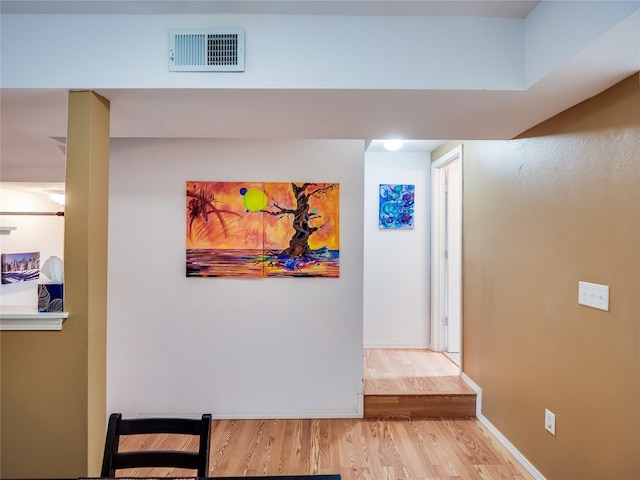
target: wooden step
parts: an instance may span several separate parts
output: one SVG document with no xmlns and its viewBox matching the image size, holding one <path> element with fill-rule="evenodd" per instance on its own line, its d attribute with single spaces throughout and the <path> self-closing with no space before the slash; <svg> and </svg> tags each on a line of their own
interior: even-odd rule
<svg viewBox="0 0 640 480">
<path fill-rule="evenodd" d="M 476 394 L 470 394 L 399 394 L 395 395 L 387 394 L 364 395 L 364 418 L 373 419 L 414 419 L 437 418 L 471 418 L 476 416 Z"/>
<path fill-rule="evenodd" d="M 365 381 L 364 410 L 364 418 L 397 419 L 452 418 L 464 418 L 475 417 L 476 411 L 476 393 L 458 376 L 439 376 L 431 377 L 412 378 L 410 382 L 399 383 L 395 380 L 387 380 Z"/>
<path fill-rule="evenodd" d="M 364 353 L 364 418 L 393 419 L 458 418 L 475 417 L 476 407 L 476 393 L 461 379 L 459 367 L 443 354 L 426 350 L 405 349 L 366 349 Z"/>
</svg>

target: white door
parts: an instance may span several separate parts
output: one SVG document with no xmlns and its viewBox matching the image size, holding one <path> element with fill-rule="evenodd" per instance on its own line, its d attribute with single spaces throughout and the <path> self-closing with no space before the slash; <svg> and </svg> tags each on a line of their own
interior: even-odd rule
<svg viewBox="0 0 640 480">
<path fill-rule="evenodd" d="M 432 349 L 447 353 L 459 366 L 461 359 L 461 339 L 462 321 L 461 296 L 462 240 L 462 148 L 458 147 L 447 154 L 432 165 L 433 188 L 432 237 L 432 343 Z"/>
</svg>

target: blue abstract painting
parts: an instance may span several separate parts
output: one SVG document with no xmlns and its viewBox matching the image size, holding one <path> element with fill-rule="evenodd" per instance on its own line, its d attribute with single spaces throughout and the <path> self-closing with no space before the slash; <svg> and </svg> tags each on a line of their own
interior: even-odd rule
<svg viewBox="0 0 640 480">
<path fill-rule="evenodd" d="M 379 227 L 383 229 L 414 229 L 414 199 L 415 185 L 381 184 L 379 190 Z"/>
</svg>

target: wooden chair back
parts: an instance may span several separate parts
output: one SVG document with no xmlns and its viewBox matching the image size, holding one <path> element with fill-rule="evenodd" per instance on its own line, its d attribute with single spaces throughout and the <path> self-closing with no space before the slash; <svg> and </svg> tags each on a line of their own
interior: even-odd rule
<svg viewBox="0 0 640 480">
<path fill-rule="evenodd" d="M 205 414 L 199 419 L 171 418 L 147 418 L 123 419 L 121 413 L 113 413 L 109 419 L 101 473 L 101 477 L 115 477 L 115 470 L 129 468 L 156 467 L 169 467 L 191 469 L 197 470 L 197 477 L 208 477 L 211 421 L 211 414 Z M 120 437 L 124 435 L 138 435 L 140 434 L 185 434 L 199 437 L 199 452 L 164 450 L 152 450 L 119 452 Z"/>
</svg>

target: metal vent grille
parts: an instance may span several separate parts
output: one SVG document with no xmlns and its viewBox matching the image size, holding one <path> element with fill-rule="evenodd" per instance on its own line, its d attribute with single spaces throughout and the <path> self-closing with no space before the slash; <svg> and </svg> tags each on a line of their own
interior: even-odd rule
<svg viewBox="0 0 640 480">
<path fill-rule="evenodd" d="M 169 71 L 244 71 L 244 30 L 238 29 L 229 29 L 217 30 L 187 30 L 181 31 L 173 30 L 169 32 Z"/>
</svg>

